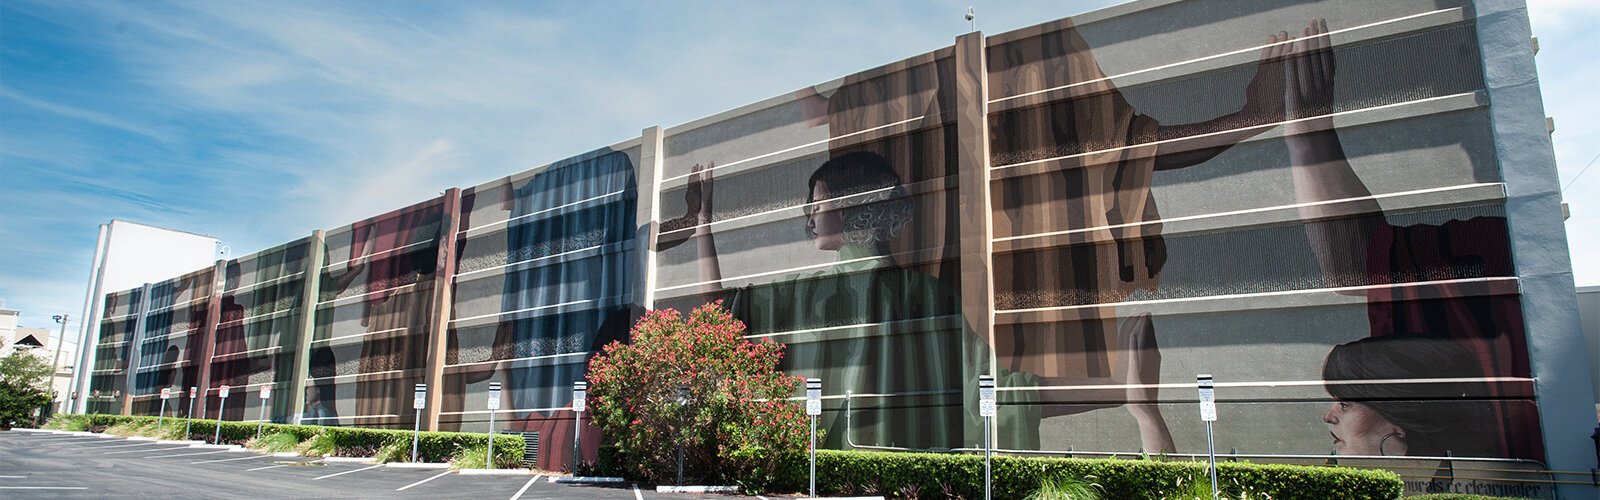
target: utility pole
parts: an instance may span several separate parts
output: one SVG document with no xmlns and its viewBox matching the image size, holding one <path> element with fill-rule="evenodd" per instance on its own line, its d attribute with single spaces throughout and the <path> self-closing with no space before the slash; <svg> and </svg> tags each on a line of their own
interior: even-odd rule
<svg viewBox="0 0 1600 500">
<path fill-rule="evenodd" d="M 69 318 L 69 314 L 59 314 L 51 317 L 54 321 L 60 324 L 59 332 L 51 367 L 50 382 L 52 395 L 54 396 L 56 377 L 59 370 L 59 360 L 64 342 L 65 338 L 65 331 Z"/>
</svg>

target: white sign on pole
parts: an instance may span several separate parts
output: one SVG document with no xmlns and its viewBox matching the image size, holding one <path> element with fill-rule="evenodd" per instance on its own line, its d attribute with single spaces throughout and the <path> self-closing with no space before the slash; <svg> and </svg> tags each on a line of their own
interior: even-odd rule
<svg viewBox="0 0 1600 500">
<path fill-rule="evenodd" d="M 1200 375 L 1197 379 L 1198 384 L 1200 407 L 1202 421 L 1212 422 L 1217 420 L 1217 412 L 1212 378 L 1208 375 Z"/>
<path fill-rule="evenodd" d="M 979 402 L 980 416 L 987 417 L 992 417 L 997 415 L 995 382 L 994 377 L 985 375 L 979 377 Z"/>
<path fill-rule="evenodd" d="M 271 391 L 271 386 L 265 385 L 260 387 L 259 393 L 259 397 L 264 400 L 269 399 Z"/>
<path fill-rule="evenodd" d="M 193 386 L 189 387 L 189 398 L 194 399 L 198 397 L 198 388 Z"/>
<path fill-rule="evenodd" d="M 587 383 L 579 381 L 574 383 L 574 392 L 572 406 L 574 412 L 582 412 L 586 411 L 586 401 Z"/>
<path fill-rule="evenodd" d="M 425 408 L 426 396 L 427 388 L 426 384 L 416 384 L 414 393 L 413 408 L 415 410 L 420 410 Z"/>
<path fill-rule="evenodd" d="M 161 391 L 161 396 L 160 396 L 162 400 L 171 399 L 172 389 L 170 388 L 163 388 Z"/>
<path fill-rule="evenodd" d="M 808 378 L 806 382 L 806 415 L 821 415 L 821 378 Z"/>
<path fill-rule="evenodd" d="M 491 382 L 489 386 L 487 409 L 492 410 L 498 410 L 501 406 L 501 384 L 498 382 Z"/>
<path fill-rule="evenodd" d="M 230 392 L 230 386 L 226 385 L 221 385 L 219 389 L 219 397 L 224 399 L 228 397 Z"/>
</svg>

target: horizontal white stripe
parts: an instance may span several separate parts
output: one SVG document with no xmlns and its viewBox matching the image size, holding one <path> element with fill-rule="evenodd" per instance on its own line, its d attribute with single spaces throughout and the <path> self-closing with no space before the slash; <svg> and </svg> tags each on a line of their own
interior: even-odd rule
<svg viewBox="0 0 1600 500">
<path fill-rule="evenodd" d="M 230 385 L 230 391 L 237 391 L 242 392 L 247 389 L 256 387 L 279 384 L 281 382 L 264 382 L 262 383 L 256 383 L 244 385 Z M 220 383 L 218 387 L 214 387 L 208 388 L 207 393 L 216 392 L 220 392 Z"/>
<path fill-rule="evenodd" d="M 201 297 L 199 297 L 183 303 L 175 304 L 151 310 L 145 314 L 148 315 L 152 314 L 157 314 L 180 307 L 185 307 L 190 306 L 196 303 L 209 300 L 209 295 Z"/>
<path fill-rule="evenodd" d="M 304 271 L 267 280 L 255 282 L 228 290 L 224 290 L 223 294 L 236 294 L 279 282 L 296 278 L 304 275 Z"/>
<path fill-rule="evenodd" d="M 374 415 L 344 416 L 332 417 L 322 417 L 300 418 L 301 421 L 328 420 L 374 418 L 399 418 L 399 415 L 391 414 L 376 414 Z"/>
<path fill-rule="evenodd" d="M 322 269 L 330 269 L 335 266 L 359 260 L 371 260 L 378 257 L 408 249 L 417 246 L 430 244 L 437 240 L 437 238 L 431 238 L 427 240 L 369 254 L 324 265 Z"/>
<path fill-rule="evenodd" d="M 372 295 L 383 293 L 394 293 L 417 287 L 422 282 L 413 283 L 380 290 L 365 292 L 360 294 L 348 296 L 327 301 L 318 302 L 316 306 L 320 307 L 329 304 L 333 304 L 341 302 L 347 302 L 353 299 L 363 299 Z"/>
<path fill-rule="evenodd" d="M 923 119 L 925 115 L 912 118 L 839 136 L 812 142 L 753 157 L 727 163 L 700 171 L 707 172 L 734 166 L 740 164 L 812 147 L 826 144 L 830 142 L 874 132 L 880 130 L 913 122 Z M 664 178 L 659 181 L 661 184 L 689 177 L 697 172 L 690 173 Z"/>
<path fill-rule="evenodd" d="M 1065 85 L 991 100 L 990 104 L 1081 86 L 1088 85 L 1155 71 L 1247 53 L 1258 52 L 1275 45 L 1286 45 L 1294 43 L 1296 39 L 1282 42 L 1261 45 L 1162 65 Z M 1453 8 L 1426 12 L 1330 31 L 1325 35 L 1329 36 L 1356 31 L 1398 22 L 1458 10 Z"/>
<path fill-rule="evenodd" d="M 1279 381 L 1216 382 L 1212 385 L 1217 388 L 1232 387 L 1266 387 L 1270 388 L 1286 387 L 1384 384 L 1425 384 L 1448 383 L 1531 382 L 1535 379 L 1522 377 L 1459 377 L 1453 378 L 1376 379 L 1364 380 L 1301 380 Z M 1160 383 L 1158 384 L 1117 384 L 1017 387 L 996 387 L 997 391 L 1030 392 L 1037 391 L 1126 389 L 1134 388 L 1153 389 L 1198 389 L 1198 383 Z"/>
<path fill-rule="evenodd" d="M 479 319 L 496 317 L 514 314 L 541 310 L 588 303 L 597 301 L 593 299 L 576 301 L 516 310 L 475 316 L 451 320 L 450 323 L 455 323 Z"/>
<path fill-rule="evenodd" d="M 684 231 L 691 231 L 698 228 L 733 222 L 790 210 L 800 209 L 821 204 L 879 193 L 893 190 L 896 186 L 891 186 L 855 194 L 816 201 L 793 206 L 780 208 L 702 224 L 672 230 L 659 233 L 658 237 Z"/>
<path fill-rule="evenodd" d="M 401 327 L 396 328 L 350 335 L 346 335 L 311 341 L 311 344 L 315 344 L 325 342 L 330 342 L 343 339 L 359 338 L 362 337 L 399 331 L 408 330 L 410 327 Z"/>
<path fill-rule="evenodd" d="M 625 193 L 625 190 L 620 190 L 564 204 L 515 217 L 502 221 L 493 222 L 467 229 L 462 232 L 462 236 L 488 228 L 492 228 L 498 226 L 509 226 L 512 222 L 522 219 L 532 217 L 589 202 Z"/>
<path fill-rule="evenodd" d="M 521 361 L 560 358 L 560 357 L 583 356 L 591 354 L 587 352 L 580 352 L 576 353 L 572 353 L 549 355 L 535 356 L 518 358 L 501 360 L 493 360 L 477 362 L 444 365 L 447 367 L 456 367 L 500 363 L 504 362 L 507 363 Z"/>
<path fill-rule="evenodd" d="M 571 406 L 565 406 L 563 407 L 542 408 L 522 409 L 517 408 L 507 409 L 493 410 L 494 413 L 525 412 L 543 412 L 571 410 Z M 476 411 L 440 412 L 441 415 L 460 415 L 483 414 L 491 413 L 491 410 L 478 410 Z"/>
<path fill-rule="evenodd" d="M 183 336 L 199 330 L 197 327 L 156 336 L 148 337 L 141 339 L 141 344 L 148 343 L 153 341 L 165 339 L 176 336 Z"/>
<path fill-rule="evenodd" d="M 1020 309 L 994 310 L 995 315 L 1074 310 L 1078 309 L 1135 306 L 1172 303 L 1193 302 L 1279 296 L 1387 289 L 1397 289 L 1455 284 L 1497 282 L 1515 282 L 1519 278 L 1511 277 L 1492 277 L 1488 278 L 1468 278 L 1447 280 L 1325 288 L 1205 296 L 1135 301 L 1097 303 L 1093 304 Z"/>
<path fill-rule="evenodd" d="M 1205 219 L 1300 208 L 1348 203 L 1359 201 L 1386 199 L 1432 193 L 1472 189 L 1504 185 L 1504 183 L 1477 183 L 1461 185 L 1431 188 L 1366 196 L 1300 203 L 1195 215 L 1083 228 L 996 238 L 991 241 L 997 242 L 1039 238 L 1133 227 L 1155 224 L 1165 224 L 1184 221 Z"/>
<path fill-rule="evenodd" d="M 889 256 L 874 256 L 854 259 L 841 260 L 819 264 L 804 266 L 724 278 L 719 280 L 714 280 L 657 288 L 655 292 L 660 292 L 720 283 L 766 276 L 792 273 L 797 271 L 826 268 L 841 265 L 861 262 L 880 261 L 888 262 Z"/>
<path fill-rule="evenodd" d="M 290 308 L 238 319 L 220 322 L 218 324 L 219 329 L 224 325 L 231 325 L 235 323 L 241 323 L 250 322 L 257 319 L 278 314 L 285 314 L 294 311 L 292 307 Z"/>
<path fill-rule="evenodd" d="M 554 259 L 565 256 L 598 249 L 606 245 L 602 244 L 569 251 L 542 257 L 535 258 L 472 271 L 462 273 L 458 273 L 453 277 L 456 281 L 465 276 L 491 271 L 543 260 Z"/>
<path fill-rule="evenodd" d="M 413 369 L 391 370 L 387 371 L 373 372 L 352 374 L 340 375 L 325 377 L 307 378 L 308 382 L 312 381 L 331 380 L 352 378 L 364 376 L 374 376 L 381 375 L 396 374 L 420 370 L 415 368 Z"/>
<path fill-rule="evenodd" d="M 136 371 L 141 373 L 151 371 L 158 370 L 165 367 L 185 365 L 191 362 L 189 360 L 182 360 L 175 362 L 155 365 L 143 366 L 139 367 Z"/>
<path fill-rule="evenodd" d="M 1102 154 L 1139 148 L 1146 148 L 1159 145 L 1193 140 L 1202 138 L 1255 130 L 1266 130 L 1288 124 L 1319 120 L 1337 116 L 1343 116 L 1416 104 L 1458 98 L 1475 95 L 1475 91 L 1450 95 L 1433 97 L 1403 102 L 1313 116 L 1213 132 L 1163 140 L 1128 145 L 1024 162 L 990 167 L 989 172 L 1001 170 Z"/>
<path fill-rule="evenodd" d="M 211 359 L 215 360 L 219 358 L 229 358 L 243 356 L 248 358 L 251 353 L 256 353 L 275 350 L 281 350 L 282 346 L 271 346 L 269 347 L 237 352 L 218 354 L 213 355 Z"/>
</svg>

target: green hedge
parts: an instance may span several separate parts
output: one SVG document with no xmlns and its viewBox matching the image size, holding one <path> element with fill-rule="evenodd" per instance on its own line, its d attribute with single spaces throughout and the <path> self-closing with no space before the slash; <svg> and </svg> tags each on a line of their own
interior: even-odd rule
<svg viewBox="0 0 1600 500">
<path fill-rule="evenodd" d="M 818 450 L 818 494 L 843 495 L 881 495 L 892 497 L 944 498 L 946 491 L 965 498 L 983 498 L 983 458 L 978 455 Z M 1103 497 L 1120 499 L 1165 498 L 1183 489 L 1179 485 L 1210 480 L 1204 462 L 1143 460 L 1001 457 L 993 459 L 993 498 L 1023 498 L 1039 488 L 1045 479 L 1067 477 L 1083 479 L 1104 487 Z M 1225 496 L 1257 498 L 1332 499 L 1392 499 L 1400 497 L 1403 485 L 1400 478 L 1392 472 L 1328 467 L 1224 462 L 1219 464 L 1219 484 Z M 804 492 L 807 487 L 808 463 L 805 455 L 793 454 L 781 468 L 766 478 L 751 478 L 741 486 L 750 491 Z"/>
<path fill-rule="evenodd" d="M 413 432 L 398 430 L 279 424 L 268 423 L 263 426 L 262 434 L 285 433 L 293 435 L 303 442 L 317 435 L 333 440 L 333 456 L 372 457 L 380 447 L 399 441 L 409 450 Z M 487 445 L 488 434 L 449 432 L 422 432 L 418 437 L 418 460 L 424 462 L 446 462 L 461 449 Z M 51 428 L 82 427 L 94 432 L 102 432 L 106 427 L 127 422 L 155 422 L 158 417 L 134 416 L 61 414 L 54 416 L 46 427 Z M 520 463 L 523 457 L 523 445 L 521 437 L 514 435 L 496 435 L 495 452 L 497 463 Z M 256 435 L 257 423 L 223 421 L 221 425 L 221 441 L 225 444 L 243 444 Z M 217 431 L 217 420 L 195 419 L 190 426 L 190 439 L 211 441 Z M 165 418 L 166 425 L 184 426 L 184 418 Z"/>
</svg>

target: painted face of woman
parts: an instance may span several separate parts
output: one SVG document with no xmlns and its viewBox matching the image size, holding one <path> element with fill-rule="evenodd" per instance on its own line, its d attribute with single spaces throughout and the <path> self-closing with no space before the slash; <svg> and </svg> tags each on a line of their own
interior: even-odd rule
<svg viewBox="0 0 1600 500">
<path fill-rule="evenodd" d="M 813 186 L 812 199 L 819 201 L 807 208 L 807 230 L 810 234 L 817 249 L 825 251 L 837 251 L 846 244 L 843 235 L 844 225 L 838 201 L 825 201 L 831 196 L 825 181 L 818 181 Z"/>
<path fill-rule="evenodd" d="M 1328 424 L 1335 448 L 1339 455 L 1388 455 L 1392 456 L 1405 455 L 1407 450 L 1405 442 L 1404 431 L 1368 406 L 1360 403 L 1339 401 L 1332 404 L 1323 416 L 1323 421 Z"/>
</svg>

